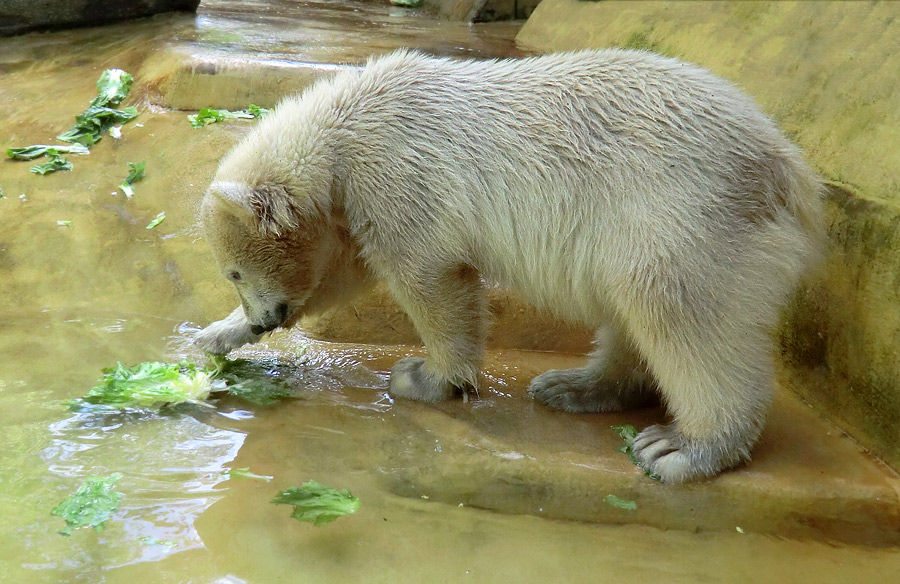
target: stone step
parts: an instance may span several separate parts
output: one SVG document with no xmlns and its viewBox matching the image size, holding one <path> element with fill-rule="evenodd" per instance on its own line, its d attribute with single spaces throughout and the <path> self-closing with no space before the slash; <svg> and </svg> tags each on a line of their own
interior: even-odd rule
<svg viewBox="0 0 900 584">
<path fill-rule="evenodd" d="M 196 20 L 178 21 L 164 33 L 162 48 L 147 59 L 139 73 L 148 98 L 155 106 L 194 111 L 204 107 L 235 109 L 246 107 L 250 102 L 270 108 L 284 95 L 300 91 L 311 82 L 342 67 L 360 65 L 369 57 L 402 48 L 416 49 L 437 55 L 487 58 L 519 55 L 513 40 L 521 23 L 499 22 L 473 26 L 465 22 L 438 20 L 424 13 L 377 2 L 324 0 L 300 3 L 281 2 L 261 3 L 221 0 L 200 6 Z"/>
<path fill-rule="evenodd" d="M 609 427 L 628 423 L 638 428 L 664 421 L 663 411 L 654 408 L 613 414 L 572 414 L 549 409 L 529 399 L 526 389 L 530 378 L 548 369 L 581 366 L 584 358 L 554 353 L 497 349 L 487 352 L 480 395 L 433 405 L 395 399 L 390 422 L 398 435 L 372 447 L 370 469 L 379 469 L 386 489 L 403 496 L 506 513 L 609 524 L 643 524 L 657 528 L 704 532 L 739 531 L 885 547 L 900 544 L 900 479 L 792 393 L 780 387 L 765 430 L 751 462 L 712 479 L 681 485 L 664 485 L 648 478 L 618 450 L 623 441 Z M 313 341 L 294 331 L 271 338 L 268 353 L 254 348 L 250 355 L 292 360 L 302 344 L 308 367 L 360 364 L 384 375 L 402 355 L 425 355 L 420 347 L 397 345 L 359 345 Z M 637 503 L 633 512 L 617 508 L 603 502 L 608 494 Z"/>
</svg>

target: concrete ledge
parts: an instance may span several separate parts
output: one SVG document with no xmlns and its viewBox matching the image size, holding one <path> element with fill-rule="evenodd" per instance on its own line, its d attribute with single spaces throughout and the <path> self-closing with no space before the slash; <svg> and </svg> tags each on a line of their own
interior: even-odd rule
<svg viewBox="0 0 900 584">
<path fill-rule="evenodd" d="M 452 505 L 460 504 L 500 512 L 608 524 L 638 524 L 696 532 L 734 531 L 739 527 L 746 532 L 877 546 L 900 545 L 900 479 L 869 456 L 852 440 L 787 391 L 779 391 L 766 429 L 750 463 L 707 481 L 670 487 L 649 479 L 616 450 L 622 443 L 609 426 L 629 423 L 639 428 L 662 420 L 662 413 L 654 409 L 612 414 L 572 414 L 551 410 L 532 401 L 525 392 L 530 378 L 548 369 L 581 366 L 583 359 L 545 353 L 495 349 L 487 354 L 480 395 L 466 402 L 455 400 L 434 405 L 396 399 L 391 408 L 391 426 L 398 434 L 369 445 L 366 468 L 376 469 L 385 488 L 399 495 Z M 295 332 L 278 335 L 267 342 L 270 350 L 248 349 L 246 355 L 293 361 L 299 345 L 305 345 L 304 366 L 320 372 L 338 364 L 345 378 L 371 379 L 365 368 L 384 374 L 400 356 L 423 353 L 419 347 L 396 345 L 353 345 L 311 342 Z M 603 500 L 609 494 L 637 502 L 637 510 L 627 511 L 607 505 Z"/>
</svg>

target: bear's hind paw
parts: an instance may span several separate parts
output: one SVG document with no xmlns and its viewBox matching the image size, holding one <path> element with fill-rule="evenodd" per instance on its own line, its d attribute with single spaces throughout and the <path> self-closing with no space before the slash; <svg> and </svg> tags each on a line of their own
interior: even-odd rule
<svg viewBox="0 0 900 584">
<path fill-rule="evenodd" d="M 713 476 L 726 469 L 737 465 L 749 459 L 748 449 L 737 445 L 730 445 L 720 438 L 707 441 L 691 441 L 686 438 L 671 424 L 650 426 L 638 434 L 634 441 L 633 452 L 640 462 L 643 469 L 650 473 L 658 475 L 664 483 L 678 483 Z"/>
</svg>

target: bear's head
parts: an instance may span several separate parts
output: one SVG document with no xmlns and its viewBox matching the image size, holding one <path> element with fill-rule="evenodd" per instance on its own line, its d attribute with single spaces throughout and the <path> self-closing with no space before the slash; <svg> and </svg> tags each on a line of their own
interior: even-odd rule
<svg viewBox="0 0 900 584">
<path fill-rule="evenodd" d="M 301 202 L 285 185 L 259 184 L 252 186 L 241 182 L 215 181 L 203 197 L 201 220 L 205 238 L 211 247 L 222 273 L 235 287 L 253 333 L 258 334 L 294 324 L 299 317 L 320 312 L 358 289 L 368 277 L 339 210 Z"/>
</svg>

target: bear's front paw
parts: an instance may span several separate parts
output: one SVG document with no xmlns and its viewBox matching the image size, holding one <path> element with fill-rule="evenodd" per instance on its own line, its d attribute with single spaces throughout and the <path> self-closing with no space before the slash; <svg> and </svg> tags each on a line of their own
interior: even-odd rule
<svg viewBox="0 0 900 584">
<path fill-rule="evenodd" d="M 248 323 L 236 323 L 230 317 L 211 324 L 194 335 L 194 343 L 206 352 L 216 354 L 225 354 L 246 344 L 255 343 L 260 339 L 260 335 L 253 334 Z"/>
<path fill-rule="evenodd" d="M 450 382 L 442 379 L 427 370 L 424 358 L 416 357 L 407 357 L 400 360 L 392 367 L 389 385 L 389 391 L 392 396 L 430 402 L 437 402 L 445 400 L 453 396 L 457 389 Z"/>
<path fill-rule="evenodd" d="M 603 411 L 600 405 L 596 403 L 596 392 L 592 392 L 597 381 L 589 378 L 584 369 L 570 369 L 568 370 L 550 370 L 532 379 L 528 389 L 529 394 L 536 400 L 553 408 L 573 412 L 588 412 Z"/>
</svg>

